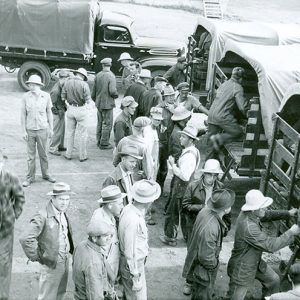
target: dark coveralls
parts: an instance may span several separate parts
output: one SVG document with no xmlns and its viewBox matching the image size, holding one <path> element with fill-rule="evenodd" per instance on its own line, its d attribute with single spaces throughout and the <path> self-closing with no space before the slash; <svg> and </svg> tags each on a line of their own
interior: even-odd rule
<svg viewBox="0 0 300 300">
<path fill-rule="evenodd" d="M 114 99 L 118 97 L 116 86 L 116 80 L 115 76 L 111 71 L 103 70 L 96 75 L 93 88 L 91 97 L 95 102 L 98 111 L 97 114 L 98 119 L 96 132 L 97 146 L 109 146 L 110 134 L 112 129 L 113 123 L 113 109 L 115 106 L 115 101 Z"/>
<path fill-rule="evenodd" d="M 280 283 L 279 277 L 275 271 L 261 258 L 263 252 L 274 252 L 292 243 L 295 238 L 289 230 L 278 237 L 272 237 L 263 231 L 261 222 L 268 222 L 283 219 L 288 219 L 290 216 L 288 211 L 267 211 L 265 216 L 261 220 L 251 212 L 252 211 L 246 212 L 241 211 L 237 219 L 234 245 L 228 265 L 227 271 L 230 278 L 229 291 L 230 300 L 243 300 L 245 297 L 248 289 L 256 278 L 263 284 L 263 297 L 267 294 L 272 294 L 278 292 Z"/>
<path fill-rule="evenodd" d="M 142 116 L 142 113 L 141 106 L 144 93 L 147 91 L 147 87 L 145 85 L 142 81 L 136 81 L 138 82 L 134 83 L 127 88 L 125 92 L 124 97 L 128 96 L 132 96 L 137 103 L 138 103 L 138 107 L 137 107 L 133 116 L 132 115 L 132 120 L 140 116 Z"/>
<path fill-rule="evenodd" d="M 140 106 L 139 113 L 142 117 L 143 116 L 149 117 L 151 108 L 157 106 L 161 101 L 162 103 L 162 96 L 161 92 L 157 89 L 153 87 L 154 88 L 152 88 L 144 93 L 142 99 Z"/>
<path fill-rule="evenodd" d="M 219 266 L 219 254 L 221 250 L 224 234 L 227 230 L 226 225 L 216 212 L 207 207 L 205 207 L 199 212 L 192 232 L 190 245 L 188 251 L 183 271 L 183 277 L 193 282 L 192 291 L 192 296 L 191 300 L 212 300 L 213 296 L 214 286 Z"/>
<path fill-rule="evenodd" d="M 242 113 L 246 115 L 246 112 L 248 103 L 244 96 L 244 92 L 243 88 L 239 82 L 233 78 L 228 79 L 230 80 L 224 82 L 219 88 L 217 92 L 216 96 L 212 104 L 208 114 L 208 135 L 211 136 L 219 133 L 220 138 L 219 142 L 223 145 L 232 141 L 236 139 L 244 133 L 241 127 L 234 116 L 234 109 L 236 104 Z"/>
<path fill-rule="evenodd" d="M 170 68 L 163 76 L 164 78 L 168 80 L 168 81 L 173 87 L 177 87 L 177 85 L 183 82 L 185 82 L 185 75 L 184 70 L 179 69 L 176 63 L 175 65 Z"/>
<path fill-rule="evenodd" d="M 113 130 L 114 130 L 114 134 L 115 146 L 117 146 L 119 142 L 123 137 L 128 136 L 132 134 L 132 122 L 131 117 L 130 115 L 126 115 L 123 110 L 117 117 L 114 123 Z"/>
</svg>

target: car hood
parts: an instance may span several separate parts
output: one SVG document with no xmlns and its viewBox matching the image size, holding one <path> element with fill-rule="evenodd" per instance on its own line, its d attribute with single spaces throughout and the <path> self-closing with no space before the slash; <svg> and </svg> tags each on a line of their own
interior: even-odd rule
<svg viewBox="0 0 300 300">
<path fill-rule="evenodd" d="M 140 48 L 157 49 L 176 51 L 180 49 L 186 48 L 186 45 L 184 43 L 173 40 L 164 39 L 151 37 L 138 37 L 134 42 L 136 46 Z"/>
</svg>

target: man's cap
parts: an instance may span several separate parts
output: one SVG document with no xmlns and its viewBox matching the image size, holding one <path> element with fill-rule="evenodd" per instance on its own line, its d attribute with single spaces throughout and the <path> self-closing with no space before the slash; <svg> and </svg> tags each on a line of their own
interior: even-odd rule
<svg viewBox="0 0 300 300">
<path fill-rule="evenodd" d="M 186 57 L 178 57 L 177 62 L 181 63 L 186 62 Z"/>
<path fill-rule="evenodd" d="M 151 71 L 147 69 L 142 69 L 139 75 L 139 77 L 144 78 L 152 78 L 151 73 Z"/>
<path fill-rule="evenodd" d="M 112 59 L 110 58 L 105 58 L 100 61 L 100 62 L 102 65 L 111 66 L 112 64 Z"/>
<path fill-rule="evenodd" d="M 121 191 L 119 187 L 115 185 L 109 185 L 101 190 L 101 198 L 98 200 L 96 201 L 101 205 L 121 201 L 126 197 L 126 195 L 125 193 L 121 193 Z"/>
<path fill-rule="evenodd" d="M 98 213 L 98 210 L 96 210 L 93 215 L 87 227 L 87 234 L 91 237 L 95 237 L 107 235 L 113 235 L 115 231 L 113 225 L 112 225 L 104 221 L 101 213 Z"/>
<path fill-rule="evenodd" d="M 259 190 L 253 189 L 249 191 L 248 191 L 245 197 L 246 203 L 242 206 L 241 210 L 244 211 L 252 211 L 257 210 L 263 208 L 265 208 L 269 206 L 273 203 L 273 199 L 269 197 L 265 197 L 261 191 Z"/>
<path fill-rule="evenodd" d="M 133 157 L 140 160 L 144 157 L 140 156 L 140 154 L 138 148 L 136 146 L 129 144 L 125 145 L 124 145 L 119 153 L 121 155 L 125 155 Z"/>
<path fill-rule="evenodd" d="M 188 110 L 183 106 L 179 106 L 175 108 L 173 115 L 171 118 L 173 121 L 178 121 L 186 119 L 191 116 L 192 112 Z"/>
<path fill-rule="evenodd" d="M 241 67 L 235 67 L 232 71 L 232 75 L 231 77 L 235 79 L 245 78 L 245 69 Z"/>
<path fill-rule="evenodd" d="M 79 69 L 73 71 L 74 74 L 80 74 L 84 76 L 85 77 L 85 81 L 89 80 L 88 79 L 88 77 L 86 69 L 83 68 L 79 68 Z"/>
<path fill-rule="evenodd" d="M 161 76 L 156 76 L 154 79 L 155 83 L 160 82 L 167 82 L 169 81 L 165 78 Z"/>
<path fill-rule="evenodd" d="M 221 170 L 220 162 L 218 160 L 214 159 L 208 159 L 205 163 L 204 168 L 198 170 L 204 173 L 220 174 L 223 173 L 222 168 Z"/>
<path fill-rule="evenodd" d="M 152 202 L 156 200 L 160 197 L 161 192 L 161 188 L 159 184 L 152 180 L 148 180 L 144 179 L 134 183 L 132 187 L 132 196 L 135 201 L 141 203 L 148 203 Z"/>
<path fill-rule="evenodd" d="M 58 76 L 59 74 L 59 78 L 66 78 L 70 76 L 70 72 L 69 71 L 65 69 L 62 69 L 60 70 Z"/>
<path fill-rule="evenodd" d="M 167 84 L 165 88 L 164 89 L 164 96 L 175 95 L 175 92 L 171 84 Z"/>
<path fill-rule="evenodd" d="M 121 108 L 124 108 L 130 106 L 135 107 L 139 106 L 138 105 L 137 101 L 136 103 L 133 97 L 131 96 L 125 96 L 121 101 Z"/>
<path fill-rule="evenodd" d="M 181 131 L 179 131 L 179 133 L 184 134 L 191 138 L 195 140 L 199 140 L 198 136 L 197 138 L 198 132 L 197 128 L 190 125 L 189 125 L 187 126 Z"/>
<path fill-rule="evenodd" d="M 150 114 L 152 118 L 156 120 L 161 120 L 162 122 L 163 118 L 163 109 L 159 107 L 152 107 L 150 111 Z"/>
<path fill-rule="evenodd" d="M 129 53 L 125 52 L 123 52 L 120 56 L 118 60 L 118 61 L 127 60 L 133 60 L 133 59 L 130 55 Z"/>
<path fill-rule="evenodd" d="M 151 125 L 151 120 L 147 117 L 141 116 L 143 117 L 139 117 L 134 120 L 133 125 L 134 127 L 141 128 Z"/>
<path fill-rule="evenodd" d="M 217 212 L 220 212 L 225 210 L 229 208 L 234 204 L 235 200 L 235 193 L 233 190 L 227 189 L 217 189 L 212 192 L 212 195 L 208 202 L 208 207 Z"/>
<path fill-rule="evenodd" d="M 71 191 L 70 186 L 67 184 L 63 182 L 58 182 L 53 184 L 53 188 L 52 191 L 48 192 L 47 195 L 50 196 L 55 196 L 64 195 L 69 194 L 67 195 L 74 194 L 76 193 L 72 192 Z"/>
<path fill-rule="evenodd" d="M 36 74 L 33 74 L 33 76 L 32 74 L 26 82 L 26 84 L 34 84 L 42 86 L 44 86 L 44 82 L 43 84 L 42 79 L 39 75 Z"/>
<path fill-rule="evenodd" d="M 188 90 L 189 92 L 190 88 L 190 87 L 188 83 L 186 82 L 182 82 L 178 84 L 176 88 L 178 91 L 184 90 Z"/>
</svg>

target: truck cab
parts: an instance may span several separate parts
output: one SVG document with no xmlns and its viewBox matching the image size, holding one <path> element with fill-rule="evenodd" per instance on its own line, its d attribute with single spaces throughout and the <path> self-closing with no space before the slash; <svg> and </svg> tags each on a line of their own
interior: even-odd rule
<svg viewBox="0 0 300 300">
<path fill-rule="evenodd" d="M 113 61 L 112 70 L 116 75 L 121 75 L 122 71 L 122 67 L 118 59 L 123 52 L 128 52 L 134 60 L 139 61 L 143 67 L 149 69 L 156 74 L 163 73 L 174 64 L 176 63 L 178 56 L 184 55 L 186 47 L 185 44 L 175 41 L 157 38 L 139 36 L 136 30 L 134 21 L 130 16 L 115 12 L 107 11 L 103 11 L 99 20 L 96 24 L 95 29 L 94 52 L 95 56 L 94 63 L 94 71 L 98 73 L 101 69 L 100 61 L 105 57 L 111 57 Z"/>
</svg>

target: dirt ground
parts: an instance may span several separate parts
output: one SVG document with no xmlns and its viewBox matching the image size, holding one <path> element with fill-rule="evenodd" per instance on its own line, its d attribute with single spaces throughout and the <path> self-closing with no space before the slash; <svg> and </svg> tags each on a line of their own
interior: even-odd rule
<svg viewBox="0 0 300 300">
<path fill-rule="evenodd" d="M 68 213 L 73 225 L 75 244 L 86 238 L 85 229 L 93 210 L 97 208 L 96 200 L 99 196 L 103 179 L 112 171 L 112 151 L 101 151 L 96 147 L 95 140 L 96 110 L 91 108 L 89 124 L 89 142 L 88 146 L 89 160 L 80 164 L 76 152 L 73 161 L 67 161 L 60 157 L 49 156 L 50 173 L 59 181 L 64 181 L 70 184 L 76 194 L 72 199 Z M 190 299 L 181 293 L 183 282 L 181 274 L 186 252 L 186 247 L 180 236 L 177 248 L 163 247 L 157 238 L 162 232 L 164 218 L 162 212 L 162 208 L 166 199 L 162 197 L 155 204 L 157 225 L 149 227 L 150 245 L 150 253 L 147 264 L 148 299 Z M 20 105 L 23 92 L 17 84 L 16 74 L 7 74 L 1 66 L 0 71 L 0 146 L 9 156 L 6 167 L 19 176 L 21 181 L 25 179 L 26 167 L 26 151 L 25 144 L 21 137 L 20 118 Z M 25 190 L 26 196 L 26 202 L 23 213 L 16 223 L 15 230 L 14 257 L 11 296 L 11 300 L 31 300 L 37 298 L 38 286 L 39 267 L 37 263 L 28 263 L 19 243 L 18 239 L 27 225 L 32 215 L 48 201 L 46 194 L 51 189 L 51 185 L 41 179 L 39 167 L 37 167 L 37 182 Z M 140 34 L 151 36 L 157 36 L 186 41 L 189 34 L 193 31 L 198 15 L 178 10 L 170 10 L 125 4 L 104 2 L 102 6 L 106 9 L 127 13 L 134 17 Z M 216 293 L 223 296 L 227 290 L 228 280 L 226 273 L 226 265 L 232 248 L 234 228 L 224 242 L 223 250 L 221 254 L 221 265 L 216 288 Z M 268 16 L 273 15 L 282 18 L 284 9 L 278 10 L 280 1 L 264 1 L 247 1 L 247 6 L 235 7 L 234 13 L 238 11 L 245 12 L 254 11 L 259 19 L 266 15 L 261 9 L 264 5 L 269 7 Z M 243 194 L 252 187 L 258 187 L 259 181 L 245 178 L 239 178 L 227 184 L 237 192 L 238 196 L 233 212 L 233 218 L 235 219 L 243 202 Z M 286 22 L 293 20 L 296 6 L 299 1 L 281 1 L 288 10 Z M 251 289 L 249 296 L 259 300 L 260 294 L 260 286 L 256 282 Z M 69 281 L 67 299 L 72 299 L 72 280 Z M 270 259 L 271 263 L 278 260 L 285 252 L 279 253 Z M 115 116 L 119 111 L 119 107 L 115 111 Z M 231 2 L 241 3 L 235 0 Z M 294 2 L 294 6 L 288 5 Z"/>
</svg>

